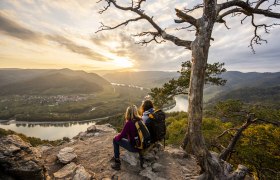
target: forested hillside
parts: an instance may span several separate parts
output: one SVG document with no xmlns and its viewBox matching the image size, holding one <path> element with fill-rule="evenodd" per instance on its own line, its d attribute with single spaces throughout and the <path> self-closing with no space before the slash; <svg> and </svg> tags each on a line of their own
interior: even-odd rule
<svg viewBox="0 0 280 180">
<path fill-rule="evenodd" d="M 204 96 L 205 102 L 210 100 L 215 101 L 220 100 L 224 100 L 230 98 L 239 99 L 252 102 L 257 100 L 261 98 L 266 101 L 266 99 L 272 100 L 275 98 L 279 98 L 280 94 L 279 88 L 280 82 L 280 72 L 272 73 L 258 73 L 256 72 L 244 73 L 236 71 L 230 71 L 222 74 L 221 77 L 227 80 L 225 86 L 206 86 L 204 90 L 205 98 Z"/>
<path fill-rule="evenodd" d="M 83 71 L 74 71 L 69 69 L 53 70 L 34 70 L 12 69 L 2 69 L 0 72 L 0 86 L 1 90 L 0 95 L 49 95 L 74 94 L 87 94 L 102 91 L 104 86 L 110 85 L 110 83 L 101 77 L 96 74 L 92 73 L 87 73 Z"/>
</svg>

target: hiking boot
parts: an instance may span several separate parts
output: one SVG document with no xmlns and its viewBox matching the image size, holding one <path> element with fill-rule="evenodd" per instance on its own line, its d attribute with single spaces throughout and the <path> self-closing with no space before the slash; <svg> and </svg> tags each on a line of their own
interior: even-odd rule
<svg viewBox="0 0 280 180">
<path fill-rule="evenodd" d="M 109 162 L 113 163 L 115 161 L 115 157 L 113 155 L 109 161 Z"/>
<path fill-rule="evenodd" d="M 121 164 L 120 160 L 115 158 L 114 162 L 111 164 L 111 168 L 115 170 L 120 170 L 121 168 Z"/>
</svg>

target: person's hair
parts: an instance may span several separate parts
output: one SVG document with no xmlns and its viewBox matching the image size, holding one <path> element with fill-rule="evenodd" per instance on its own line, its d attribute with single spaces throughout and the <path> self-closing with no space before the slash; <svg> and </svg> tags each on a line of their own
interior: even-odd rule
<svg viewBox="0 0 280 180">
<path fill-rule="evenodd" d="M 137 121 L 141 119 L 139 113 L 138 114 L 138 110 L 136 106 L 137 105 L 132 105 L 128 107 L 127 108 L 125 115 L 125 120 L 129 121 L 132 120 Z"/>
<path fill-rule="evenodd" d="M 146 100 L 142 103 L 141 108 L 141 113 L 143 113 L 148 110 L 152 108 L 154 108 L 153 104 L 151 100 Z"/>
</svg>

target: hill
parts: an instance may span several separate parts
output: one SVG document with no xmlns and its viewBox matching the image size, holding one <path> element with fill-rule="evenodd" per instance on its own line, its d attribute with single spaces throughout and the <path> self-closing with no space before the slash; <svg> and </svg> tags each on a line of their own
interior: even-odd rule
<svg viewBox="0 0 280 180">
<path fill-rule="evenodd" d="M 118 72 L 108 73 L 103 76 L 106 79 L 110 82 L 114 83 L 125 84 L 135 85 L 144 87 L 148 88 L 157 87 L 163 85 L 164 83 L 169 81 L 170 79 L 179 77 L 179 73 L 175 72 L 154 71 L 153 71 L 141 71 L 137 72 Z"/>
<path fill-rule="evenodd" d="M 254 101 L 255 98 L 260 99 L 260 96 L 266 96 L 266 98 L 274 98 L 274 96 L 279 96 L 280 92 L 280 87 L 279 89 L 280 81 L 280 72 L 272 73 L 258 73 L 256 72 L 244 73 L 236 71 L 230 71 L 222 74 L 221 77 L 227 80 L 226 86 L 206 86 L 204 90 L 205 97 L 204 98 L 205 101 L 215 101 L 230 98 L 250 101 Z"/>
<path fill-rule="evenodd" d="M 47 95 L 66 94 L 77 94 L 92 93 L 102 91 L 104 86 L 110 85 L 110 83 L 101 77 L 96 74 L 92 73 L 87 73 L 83 71 L 74 71 L 69 69 L 53 70 L 34 70 L 12 69 L 0 69 L 0 86 L 1 90 L 0 95 L 11 95 L 18 94 L 16 95 L 31 94 Z"/>
</svg>

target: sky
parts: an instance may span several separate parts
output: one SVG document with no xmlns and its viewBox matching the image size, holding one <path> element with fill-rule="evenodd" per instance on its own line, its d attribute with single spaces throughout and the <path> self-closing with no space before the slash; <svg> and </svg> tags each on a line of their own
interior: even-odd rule
<svg viewBox="0 0 280 180">
<path fill-rule="evenodd" d="M 0 0 L 0 68 L 52 69 L 70 68 L 76 70 L 94 71 L 101 70 L 129 70 L 140 71 L 144 70 L 159 71 L 178 71 L 182 62 L 191 59 L 191 51 L 175 45 L 170 42 L 165 42 L 160 44 L 152 43 L 145 47 L 135 43 L 140 39 L 132 35 L 145 31 L 153 30 L 150 24 L 143 20 L 129 24 L 114 30 L 95 33 L 99 28 L 101 22 L 110 26 L 114 26 L 128 19 L 138 17 L 134 14 L 111 7 L 102 15 L 97 12 L 107 4 L 93 0 L 11 0 Z M 259 33 L 269 42 L 255 46 L 255 55 L 248 46 L 253 35 L 254 29 L 250 23 L 250 18 L 246 19 L 242 25 L 240 21 L 245 17 L 241 15 L 234 17 L 230 16 L 226 18 L 229 30 L 222 24 L 216 24 L 214 28 L 209 55 L 208 62 L 224 62 L 227 71 L 258 72 L 280 72 L 280 26 L 271 29 L 270 34 Z M 176 18 L 174 8 L 189 8 L 200 2 L 195 0 L 184 1 L 180 0 L 147 0 L 143 5 L 146 14 L 151 16 L 167 32 L 186 40 L 194 40 L 195 33 L 185 30 L 176 30 L 180 25 L 173 23 Z M 280 23 L 277 19 L 271 19 L 256 15 L 256 23 Z M 200 18 L 201 11 L 197 10 L 192 15 Z M 280 12 L 279 7 L 273 12 Z"/>
</svg>

